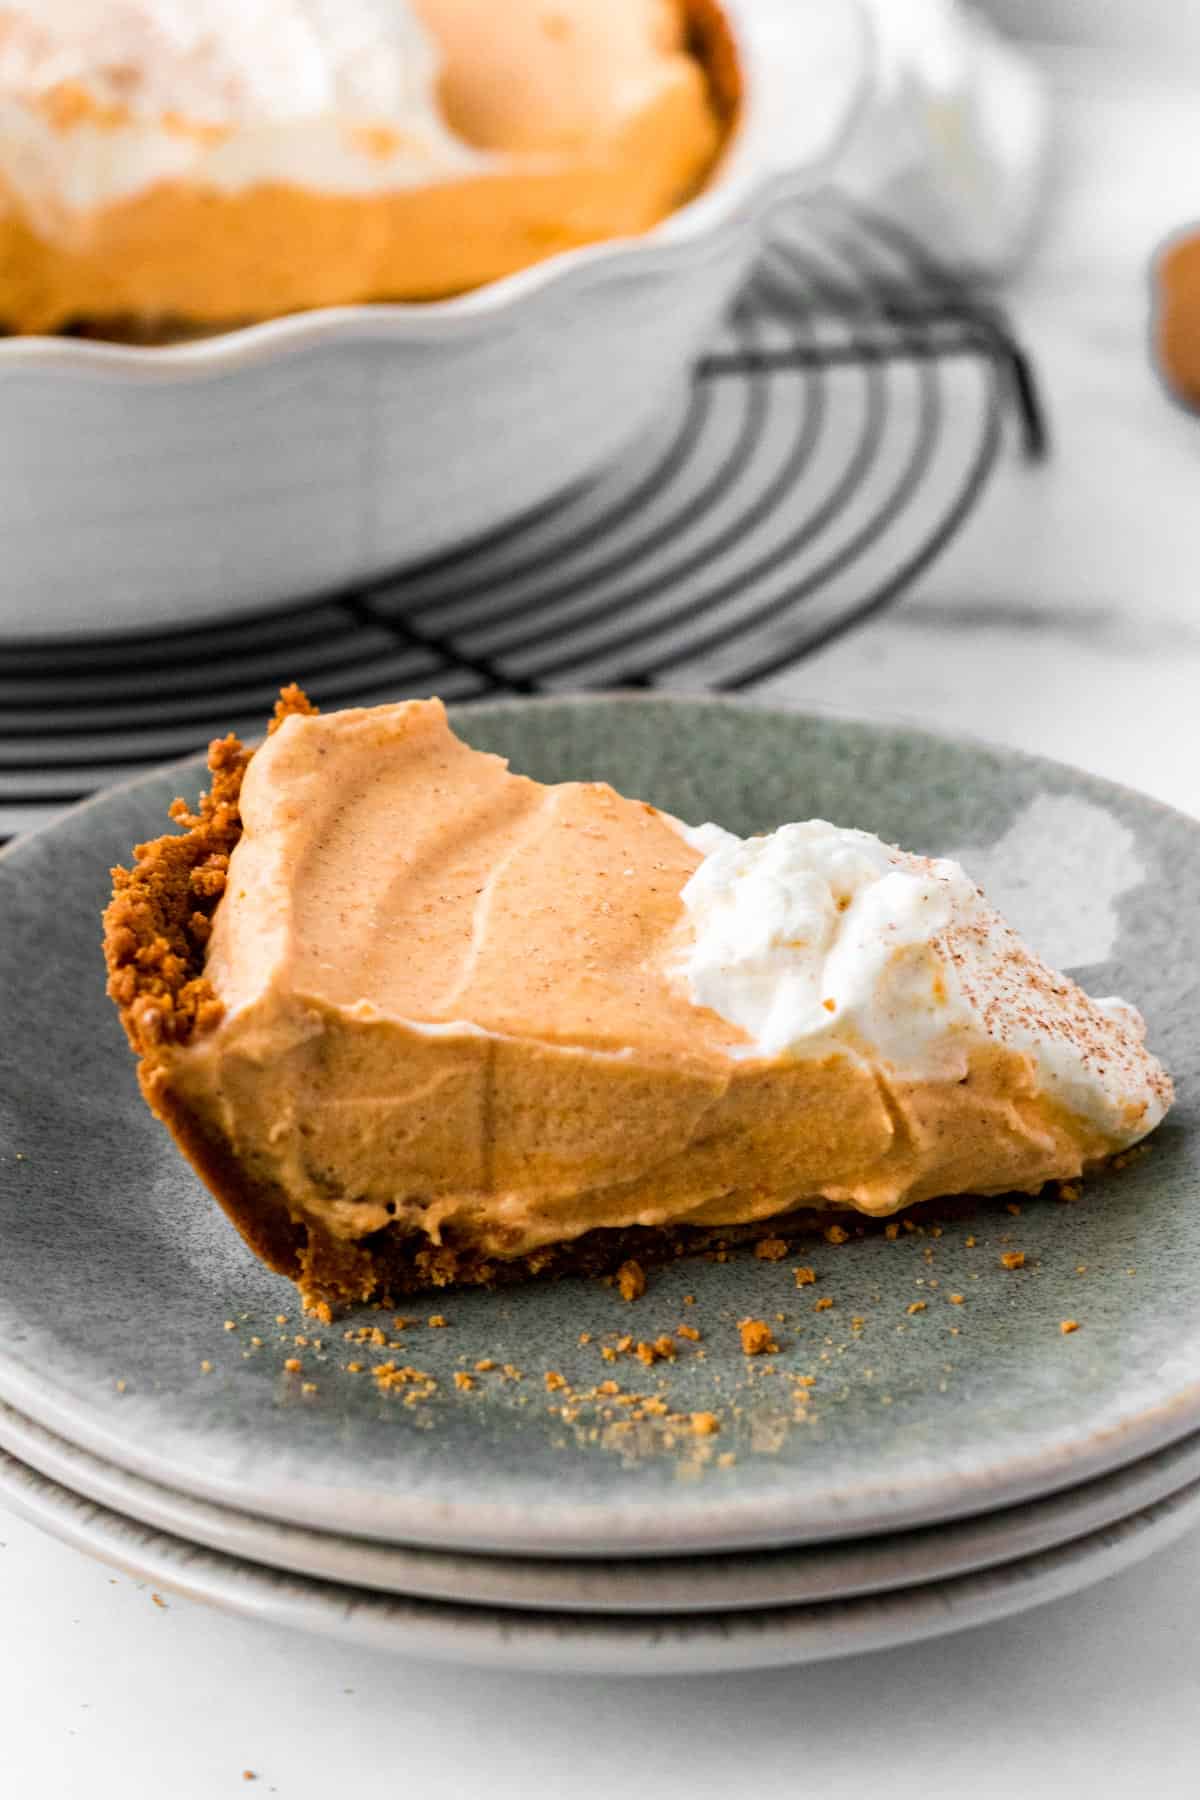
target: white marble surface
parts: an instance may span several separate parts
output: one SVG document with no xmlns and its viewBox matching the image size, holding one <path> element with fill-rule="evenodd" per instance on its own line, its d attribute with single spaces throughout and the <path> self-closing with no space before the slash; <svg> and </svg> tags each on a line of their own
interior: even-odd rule
<svg viewBox="0 0 1200 1800">
<path fill-rule="evenodd" d="M 865 1800 L 882 1790 L 893 1800 L 1126 1799 L 1195 1800 L 1200 1772 L 1200 1661 L 1194 1628 L 1200 1589 L 1200 1533 L 1131 1572 L 1071 1601 L 931 1644 L 793 1671 L 643 1682 L 504 1676 L 368 1656 L 321 1640 L 299 1640 L 151 1592 L 53 1544 L 29 1527 L 0 1516 L 0 1588 L 5 1618 L 0 1674 L 0 1791 L 16 1800 L 197 1800 L 276 1793 L 287 1800 L 367 1800 L 420 1795 L 433 1800 L 795 1800 Z"/>
<path fill-rule="evenodd" d="M 232 1793 L 521 1796 L 534 1792 L 591 1798 L 858 1796 L 882 1787 L 897 1800 L 1008 1800 L 1015 1794 L 1194 1800 L 1200 1789 L 1200 1539 L 1196 1533 L 1140 1569 L 1072 1601 L 914 1650 L 757 1677 L 653 1685 L 515 1679 L 378 1659 L 236 1622 L 180 1600 L 159 1608 L 146 1591 L 4 1517 L 0 1523 L 0 1791 L 7 1800 L 161 1796 L 191 1800 Z M 1200 813 L 1200 422 L 1171 408 L 1145 358 L 1146 260 L 1157 238 L 1199 209 L 1195 84 L 1164 60 L 1155 70 L 1076 53 L 1052 64 L 1062 108 L 1054 187 L 1037 256 L 1012 298 L 1049 390 L 1057 449 L 1046 469 L 1005 468 L 964 538 L 897 611 L 788 678 L 781 691 L 863 713 L 904 714 L 1069 759 Z"/>
</svg>

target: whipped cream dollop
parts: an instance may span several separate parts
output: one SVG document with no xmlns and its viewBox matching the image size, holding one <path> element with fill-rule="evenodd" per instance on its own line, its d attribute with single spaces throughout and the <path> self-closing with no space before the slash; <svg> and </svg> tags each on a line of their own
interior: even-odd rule
<svg viewBox="0 0 1200 1800">
<path fill-rule="evenodd" d="M 407 0 L 40 0 L 6 5 L 0 0 L 0 183 L 10 186 L 36 219 L 53 209 L 80 211 L 127 197 L 160 181 L 187 180 L 230 192 L 260 182 L 293 183 L 331 192 L 374 192 L 475 172 L 491 160 L 450 131 L 436 102 L 441 60 L 433 37 Z"/>
<path fill-rule="evenodd" d="M 1070 979 L 1047 968 L 1007 925 L 957 862 L 906 854 L 868 833 L 810 819 L 746 841 L 714 825 L 681 829 L 703 860 L 682 890 L 687 932 L 678 970 L 693 1000 L 739 1026 L 753 1042 L 743 1054 L 823 1056 L 838 1050 L 887 1065 L 901 1079 L 955 1081 L 967 1076 L 972 1049 L 997 1043 L 1032 1056 L 1048 1097 L 1103 1129 L 1118 1144 L 1134 1142 L 1157 1124 L 1171 1101 L 1170 1079 L 1144 1046 L 1145 1026 L 1137 1010 L 1118 998 L 1091 999 Z"/>
</svg>

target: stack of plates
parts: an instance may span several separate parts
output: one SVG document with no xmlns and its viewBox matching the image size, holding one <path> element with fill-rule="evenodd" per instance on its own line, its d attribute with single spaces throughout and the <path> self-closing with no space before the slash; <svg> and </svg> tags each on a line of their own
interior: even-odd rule
<svg viewBox="0 0 1200 1800">
<path fill-rule="evenodd" d="M 923 735 L 735 705 L 654 698 L 511 704 L 463 711 L 458 729 L 538 777 L 603 776 L 684 816 L 758 830 L 792 816 L 826 815 L 929 852 L 959 853 L 1047 958 L 1139 1003 L 1181 1096 L 1145 1157 L 1088 1186 L 1082 1201 L 981 1202 L 972 1214 L 889 1238 L 792 1239 L 785 1260 L 681 1261 L 657 1273 L 632 1307 L 611 1287 L 584 1281 L 439 1299 L 319 1325 L 300 1316 L 294 1293 L 245 1252 L 137 1099 L 128 1053 L 102 990 L 97 923 L 110 865 L 159 828 L 168 799 L 199 786 L 194 764 L 110 792 L 0 857 L 0 1498 L 61 1536 L 155 1582 L 261 1618 L 411 1652 L 514 1666 L 648 1672 L 799 1662 L 928 1636 L 1063 1595 L 1124 1566 L 1200 1519 L 1200 1149 L 1192 1114 L 1200 1047 L 1200 827 L 1124 791 L 1050 764 Z M 779 1352 L 746 1358 L 736 1326 L 747 1315 L 769 1321 Z M 675 1357 L 646 1366 L 633 1351 L 669 1333 Z M 369 1371 L 385 1360 L 429 1378 L 381 1383 Z M 713 1413 L 717 1430 L 693 1429 L 694 1413 Z"/>
</svg>

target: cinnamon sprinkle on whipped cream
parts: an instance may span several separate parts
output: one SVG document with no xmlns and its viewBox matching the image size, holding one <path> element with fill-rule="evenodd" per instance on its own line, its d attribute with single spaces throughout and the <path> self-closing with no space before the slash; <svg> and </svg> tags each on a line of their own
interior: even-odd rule
<svg viewBox="0 0 1200 1800">
<path fill-rule="evenodd" d="M 680 967 L 692 999 L 745 1029 L 753 1041 L 732 1054 L 826 1056 L 834 1048 L 883 1062 L 902 1076 L 954 1082 L 966 1078 L 971 1049 L 989 1041 L 1032 1057 L 1048 1094 L 1113 1135 L 1114 1144 L 1131 1143 L 1158 1124 L 1171 1101 L 1170 1079 L 1144 1046 L 1145 1026 L 1138 1011 L 1119 998 L 1091 999 L 1070 979 L 1049 969 L 1003 920 L 957 862 L 909 855 L 869 833 L 810 819 L 746 841 L 711 824 L 682 833 L 705 857 L 681 893 L 687 918 Z"/>
</svg>

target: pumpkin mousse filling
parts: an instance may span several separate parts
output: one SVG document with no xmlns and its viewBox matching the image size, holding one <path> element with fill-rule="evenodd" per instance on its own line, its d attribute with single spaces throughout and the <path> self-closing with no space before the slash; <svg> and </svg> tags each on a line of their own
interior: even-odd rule
<svg viewBox="0 0 1200 1800">
<path fill-rule="evenodd" d="M 741 82 L 733 36 L 715 0 L 341 0 L 333 5 L 294 0 L 0 0 L 0 330 L 34 334 L 69 329 L 156 343 L 305 309 L 382 301 L 428 301 L 459 294 L 581 245 L 646 232 L 704 188 L 736 128 Z"/>
<path fill-rule="evenodd" d="M 110 989 L 137 1055 L 143 1095 L 253 1248 L 315 1299 L 353 1301 L 458 1281 L 486 1282 L 566 1268 L 612 1268 L 631 1255 L 777 1232 L 780 1219 L 848 1210 L 881 1218 L 937 1196 L 1025 1191 L 1081 1175 L 1147 1134 L 1170 1104 L 1170 1080 L 1144 1048 L 1140 1017 L 1120 1001 L 1093 1001 L 1027 951 L 956 864 L 906 856 L 868 835 L 813 821 L 744 841 L 709 825 L 697 830 L 598 781 L 542 785 L 457 739 L 436 699 L 319 715 L 291 688 L 259 750 L 225 739 L 211 747 L 212 789 L 194 812 L 177 802 L 178 832 L 138 847 L 133 870 L 118 870 L 104 925 Z"/>
</svg>

